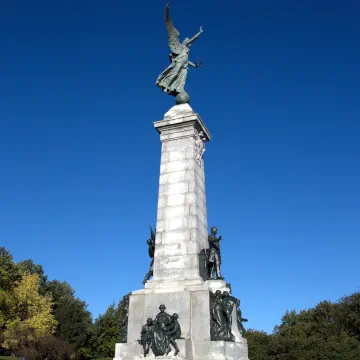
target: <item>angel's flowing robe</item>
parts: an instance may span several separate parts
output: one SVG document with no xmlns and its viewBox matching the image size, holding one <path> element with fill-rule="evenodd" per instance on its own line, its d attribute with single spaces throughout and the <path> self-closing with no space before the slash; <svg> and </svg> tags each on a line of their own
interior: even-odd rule
<svg viewBox="0 0 360 360">
<path fill-rule="evenodd" d="M 162 91 L 174 96 L 175 96 L 181 92 L 184 92 L 184 88 L 187 76 L 188 67 L 189 49 L 186 45 L 182 45 L 182 49 L 178 55 L 172 59 L 172 63 L 157 77 L 156 85 L 162 89 Z"/>
</svg>

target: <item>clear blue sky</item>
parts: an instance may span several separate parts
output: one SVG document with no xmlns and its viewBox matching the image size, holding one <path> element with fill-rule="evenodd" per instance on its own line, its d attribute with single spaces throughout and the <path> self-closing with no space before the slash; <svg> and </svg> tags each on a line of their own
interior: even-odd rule
<svg viewBox="0 0 360 360">
<path fill-rule="evenodd" d="M 199 113 L 213 135 L 213 141 L 208 145 L 205 160 L 209 226 L 216 225 L 223 236 L 223 274 L 232 285 L 234 295 L 241 299 L 244 316 L 249 318 L 249 327 L 271 331 L 286 310 L 308 308 L 325 299 L 332 300 L 359 290 L 360 212 L 360 31 L 359 16 L 360 6 L 358 0 L 246 1 L 176 1 L 172 3 L 172 18 L 182 37 L 194 35 L 203 24 L 205 34 L 192 48 L 191 58 L 203 58 L 204 68 L 190 70 L 187 89 L 191 96 L 193 109 Z M 146 242 L 149 235 L 148 224 L 155 224 L 156 216 L 160 150 L 159 137 L 152 125 L 173 105 L 173 98 L 162 93 L 154 84 L 157 76 L 168 64 L 167 36 L 163 22 L 165 1 L 72 1 L 13 0 L 0 3 L 0 243 L 10 249 L 17 261 L 29 258 L 42 265 L 50 279 L 67 280 L 96 316 L 127 293 L 142 287 L 141 281 L 149 266 Z"/>
</svg>

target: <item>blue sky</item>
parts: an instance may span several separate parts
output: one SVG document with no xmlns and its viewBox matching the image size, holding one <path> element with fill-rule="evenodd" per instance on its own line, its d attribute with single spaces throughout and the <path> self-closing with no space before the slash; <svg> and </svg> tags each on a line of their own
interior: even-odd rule
<svg viewBox="0 0 360 360">
<path fill-rule="evenodd" d="M 193 36 L 203 24 L 205 34 L 192 46 L 191 59 L 202 58 L 204 67 L 190 70 L 187 87 L 193 109 L 200 114 L 214 138 L 207 148 L 205 162 L 209 227 L 216 224 L 223 239 L 223 274 L 232 285 L 234 295 L 241 299 L 244 316 L 249 318 L 248 327 L 271 331 L 286 310 L 308 308 L 325 299 L 332 300 L 359 290 L 360 212 L 360 61 L 359 1 L 226 1 L 174 1 L 171 8 L 173 20 L 183 37 Z M 153 126 L 173 104 L 173 98 L 162 93 L 154 84 L 157 76 L 168 64 L 167 36 L 163 22 L 164 1 L 30 1 L 1 1 L 0 8 L 0 243 L 10 249 L 17 261 L 29 258 L 43 265 L 50 279 L 67 280 L 89 305 L 89 310 L 96 316 L 127 293 L 142 287 L 141 282 L 150 265 L 146 245 L 149 222 L 155 226 L 160 153 L 160 139 Z"/>
</svg>

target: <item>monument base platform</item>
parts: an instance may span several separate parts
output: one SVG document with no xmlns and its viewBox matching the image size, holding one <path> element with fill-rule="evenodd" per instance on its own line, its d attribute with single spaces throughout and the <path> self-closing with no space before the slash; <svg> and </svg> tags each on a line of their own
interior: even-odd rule
<svg viewBox="0 0 360 360">
<path fill-rule="evenodd" d="M 248 349 L 247 340 L 242 337 L 240 342 L 208 341 L 195 342 L 188 340 L 180 339 L 176 341 L 180 351 L 178 355 L 174 356 L 173 351 L 167 356 L 157 356 L 156 360 L 168 359 L 195 360 L 248 360 Z M 130 343 L 116 344 L 115 356 L 114 360 L 128 360 L 151 359 L 155 359 L 155 358 L 150 349 L 150 353 L 144 358 L 142 346 L 137 343 L 139 342 L 128 342 Z"/>
</svg>

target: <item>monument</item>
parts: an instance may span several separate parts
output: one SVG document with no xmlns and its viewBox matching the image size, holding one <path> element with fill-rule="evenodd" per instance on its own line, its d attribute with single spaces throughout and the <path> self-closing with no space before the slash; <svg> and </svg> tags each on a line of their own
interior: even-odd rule
<svg viewBox="0 0 360 360">
<path fill-rule="evenodd" d="M 154 123 L 162 144 L 159 185 L 156 230 L 150 227 L 150 238 L 147 242 L 149 254 L 151 260 L 150 269 L 143 280 L 144 288 L 132 292 L 124 297 L 124 314 L 121 326 L 120 343 L 116 344 L 114 360 L 129 360 L 151 357 L 166 359 L 211 360 L 248 360 L 247 340 L 242 337 L 242 322 L 247 320 L 242 318 L 239 300 L 232 296 L 230 284 L 225 282 L 221 272 L 221 236 L 217 236 L 218 229 L 214 227 L 208 232 L 204 167 L 205 144 L 211 140 L 211 134 L 198 114 L 193 111 L 189 104 L 190 97 L 184 90 L 189 66 L 200 67 L 203 63 L 198 60 L 193 63 L 189 61 L 189 46 L 203 33 L 202 26 L 198 33 L 190 39 L 179 42 L 179 33 L 171 22 L 169 4 L 165 11 L 165 21 L 171 53 L 169 57 L 171 63 L 158 77 L 156 84 L 164 92 L 176 98 L 176 105 L 166 112 L 163 119 Z"/>
</svg>

